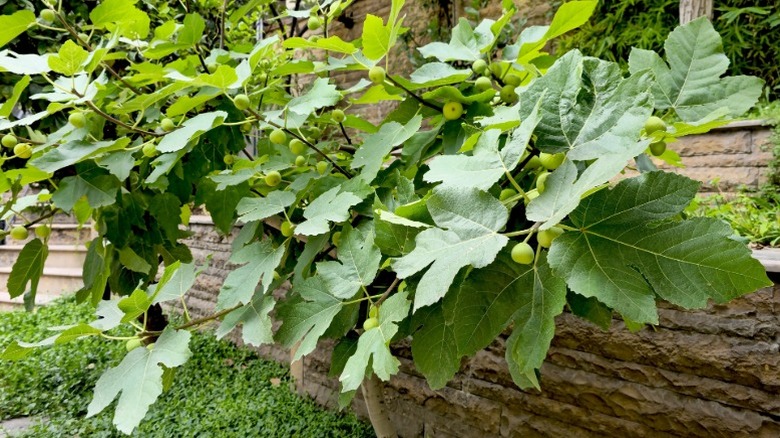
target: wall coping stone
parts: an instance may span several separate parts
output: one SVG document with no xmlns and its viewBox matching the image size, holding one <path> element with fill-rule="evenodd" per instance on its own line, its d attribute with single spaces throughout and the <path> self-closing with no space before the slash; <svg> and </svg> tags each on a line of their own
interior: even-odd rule
<svg viewBox="0 0 780 438">
<path fill-rule="evenodd" d="M 735 121 L 719 127 L 712 128 L 709 132 L 716 131 L 728 130 L 747 129 L 766 129 L 770 128 L 772 124 L 772 120 L 753 119 L 755 120 L 741 120 Z"/>
<path fill-rule="evenodd" d="M 765 268 L 768 273 L 780 273 L 780 248 L 765 247 L 760 249 L 752 249 L 753 257 L 759 260 Z"/>
</svg>

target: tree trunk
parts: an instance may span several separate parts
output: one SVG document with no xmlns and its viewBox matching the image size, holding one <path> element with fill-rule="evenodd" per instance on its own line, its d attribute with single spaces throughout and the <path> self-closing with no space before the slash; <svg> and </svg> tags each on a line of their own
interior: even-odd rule
<svg viewBox="0 0 780 438">
<path fill-rule="evenodd" d="M 680 24 L 685 24 L 701 16 L 707 16 L 711 21 L 713 14 L 713 0 L 680 0 L 679 12 Z"/>
<path fill-rule="evenodd" d="M 304 359 L 303 357 L 296 361 L 292 361 L 296 352 L 300 345 L 300 341 L 292 347 L 290 354 L 290 372 L 292 379 L 290 386 L 290 389 L 300 394 L 304 394 Z"/>
<path fill-rule="evenodd" d="M 371 376 L 363 381 L 362 386 L 362 391 L 372 425 L 378 438 L 397 438 L 397 433 L 394 426 L 390 421 L 385 405 L 383 390 L 383 383 L 375 374 L 371 373 Z"/>
</svg>

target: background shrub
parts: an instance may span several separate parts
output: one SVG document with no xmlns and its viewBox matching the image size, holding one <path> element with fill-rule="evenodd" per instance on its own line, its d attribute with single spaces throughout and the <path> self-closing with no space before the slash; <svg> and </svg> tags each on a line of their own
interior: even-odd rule
<svg viewBox="0 0 780 438">
<path fill-rule="evenodd" d="M 666 37 L 679 23 L 679 0 L 619 0 L 621 1 L 601 1 L 590 21 L 579 30 L 558 40 L 557 51 L 563 51 L 578 47 L 584 54 L 623 63 L 627 60 L 632 46 L 660 51 Z M 754 75 L 763 78 L 767 84 L 769 101 L 780 98 L 780 9 L 776 0 L 723 0 L 716 2 L 713 20 L 714 27 L 722 36 L 724 49 L 731 62 L 730 69 L 733 74 Z"/>
</svg>

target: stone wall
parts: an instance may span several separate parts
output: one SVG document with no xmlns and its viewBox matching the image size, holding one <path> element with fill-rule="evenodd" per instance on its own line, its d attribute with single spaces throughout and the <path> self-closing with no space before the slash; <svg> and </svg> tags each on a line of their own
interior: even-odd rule
<svg viewBox="0 0 780 438">
<path fill-rule="evenodd" d="M 512 382 L 504 360 L 504 337 L 463 364 L 456 378 L 442 390 L 432 391 L 413 367 L 409 347 L 401 344 L 393 351 L 402 361 L 401 372 L 386 385 L 385 396 L 394 422 L 403 437 L 429 436 L 433 437 L 590 436 L 669 436 L 780 437 L 780 289 L 775 286 L 725 305 L 713 305 L 698 311 L 686 311 L 670 306 L 661 306 L 659 326 L 631 334 L 618 319 L 607 332 L 566 313 L 557 319 L 557 333 L 542 372 L 542 391 L 520 391 Z M 194 218 L 191 238 L 186 242 L 200 261 L 213 254 L 209 268 L 201 275 L 188 299 L 189 309 L 196 315 L 210 313 L 223 277 L 231 267 L 225 266 L 231 238 L 218 236 L 208 222 Z M 335 406 L 338 380 L 328 377 L 332 344 L 324 340 L 317 351 L 305 359 L 299 388 L 323 405 Z M 258 349 L 263 355 L 286 363 L 290 354 L 276 345 Z M 359 394 L 352 408 L 362 417 L 368 417 Z M 233 333 L 232 339 L 238 343 L 238 333 Z"/>
<path fill-rule="evenodd" d="M 719 179 L 719 190 L 734 191 L 741 187 L 758 188 L 766 179 L 767 164 L 772 158 L 771 148 L 765 147 L 771 134 L 771 129 L 758 121 L 739 121 L 713 130 L 706 134 L 685 137 L 668 146 L 680 155 L 685 168 L 679 169 L 665 166 L 664 169 L 681 173 L 689 177 L 703 182 L 702 191 L 716 191 L 717 187 L 712 182 Z"/>
</svg>

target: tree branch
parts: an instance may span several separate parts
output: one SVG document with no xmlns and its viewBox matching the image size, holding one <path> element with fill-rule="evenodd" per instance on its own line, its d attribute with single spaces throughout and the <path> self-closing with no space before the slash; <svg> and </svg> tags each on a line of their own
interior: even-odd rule
<svg viewBox="0 0 780 438">
<path fill-rule="evenodd" d="M 339 125 L 342 133 L 347 141 L 349 145 L 352 145 L 352 142 L 350 138 L 345 129 L 345 128 L 341 122 L 339 122 Z"/>
<path fill-rule="evenodd" d="M 256 118 L 276 128 L 281 129 L 301 141 L 333 165 L 335 169 L 344 175 L 348 178 L 352 178 L 352 174 L 339 165 L 326 154 L 305 138 L 290 130 L 266 119 L 260 114 L 250 108 L 246 110 L 248 111 Z"/>
<path fill-rule="evenodd" d="M 396 277 L 387 289 L 382 295 L 374 304 L 375 306 L 379 306 L 384 300 L 386 300 L 400 282 L 400 278 Z"/>
<path fill-rule="evenodd" d="M 395 86 L 401 89 L 412 97 L 416 100 L 421 104 L 442 113 L 443 108 L 424 99 L 410 90 L 405 87 L 394 79 L 388 75 L 386 78 L 389 81 Z"/>
<path fill-rule="evenodd" d="M 157 137 L 160 137 L 164 135 L 134 127 L 123 122 L 104 112 L 91 101 L 85 101 L 86 105 L 91 109 L 102 117 L 109 121 L 125 128 L 131 131 L 146 135 Z"/>
</svg>

